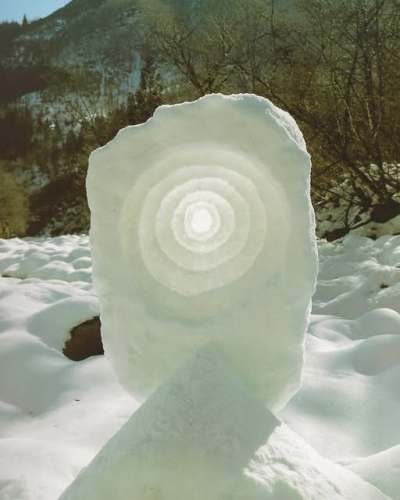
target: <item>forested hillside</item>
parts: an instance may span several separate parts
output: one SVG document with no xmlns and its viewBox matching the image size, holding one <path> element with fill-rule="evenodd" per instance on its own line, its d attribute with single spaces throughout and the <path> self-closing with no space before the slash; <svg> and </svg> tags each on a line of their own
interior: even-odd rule
<svg viewBox="0 0 400 500">
<path fill-rule="evenodd" d="M 313 161 L 313 200 L 317 213 L 324 213 L 320 232 L 330 238 L 341 236 L 350 229 L 371 222 L 384 222 L 399 214 L 400 98 L 400 0 L 173 0 L 73 0 L 63 8 L 42 20 L 0 24 L 0 175 L 8 180 L 0 180 L 0 232 L 19 235 L 56 234 L 87 231 L 89 223 L 84 184 L 88 154 L 109 141 L 121 127 L 145 121 L 159 104 L 195 99 L 207 93 L 253 92 L 269 99 L 293 115 L 304 133 Z"/>
</svg>

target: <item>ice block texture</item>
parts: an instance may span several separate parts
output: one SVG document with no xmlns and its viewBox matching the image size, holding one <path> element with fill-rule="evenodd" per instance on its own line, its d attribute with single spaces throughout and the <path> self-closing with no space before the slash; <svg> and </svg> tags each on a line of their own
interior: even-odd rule
<svg viewBox="0 0 400 500">
<path fill-rule="evenodd" d="M 122 383 L 139 399 L 144 399 L 178 366 L 202 346 L 210 343 L 219 348 L 248 386 L 272 409 L 280 408 L 299 387 L 303 360 L 303 340 L 309 317 L 309 305 L 316 281 L 317 260 L 313 213 L 309 193 L 310 160 L 303 137 L 293 119 L 266 99 L 252 95 L 209 95 L 195 102 L 159 108 L 146 124 L 124 128 L 109 144 L 91 154 L 87 183 L 89 203 L 92 215 L 90 237 L 93 262 L 93 277 L 100 299 L 102 330 L 105 351 Z"/>
</svg>

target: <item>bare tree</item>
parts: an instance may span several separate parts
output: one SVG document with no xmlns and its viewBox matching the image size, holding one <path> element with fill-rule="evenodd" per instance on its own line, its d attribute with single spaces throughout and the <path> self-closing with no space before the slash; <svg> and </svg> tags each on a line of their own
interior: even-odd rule
<svg viewBox="0 0 400 500">
<path fill-rule="evenodd" d="M 368 205 L 388 206 L 388 214 L 400 209 L 391 198 L 400 188 L 397 163 L 400 155 L 399 115 L 400 101 L 394 97 L 400 93 L 399 63 L 400 45 L 400 3 L 395 0 L 298 0 L 298 25 L 294 27 L 292 34 L 298 48 L 292 55 L 292 63 L 307 58 L 308 63 L 303 70 L 297 65 L 298 86 L 292 86 L 292 95 L 283 87 L 275 89 L 285 97 L 286 109 L 299 120 L 307 137 L 309 146 L 314 157 L 314 188 L 321 197 L 345 177 L 349 179 L 347 194 L 349 204 L 358 205 L 361 213 Z M 355 216 L 348 223 L 357 222 L 357 211 L 350 210 Z"/>
<path fill-rule="evenodd" d="M 252 92 L 268 97 L 295 117 L 304 132 L 314 163 L 313 188 L 317 200 L 324 200 L 326 196 L 347 198 L 349 206 L 344 225 L 359 224 L 359 213 L 367 208 L 388 206 L 388 214 L 400 209 L 393 201 L 393 195 L 400 190 L 398 161 L 400 156 L 400 101 L 396 98 L 400 93 L 400 0 L 298 0 L 291 2 L 268 0 L 198 0 L 195 7 L 191 2 L 172 2 L 157 0 L 141 0 L 140 10 L 147 37 L 159 64 L 163 63 L 171 82 L 188 98 L 214 92 Z"/>
<path fill-rule="evenodd" d="M 175 77 L 180 77 L 179 85 L 182 79 L 190 84 L 198 96 L 214 92 L 255 91 L 256 79 L 261 79 L 261 67 L 266 67 L 267 39 L 270 30 L 267 3 L 260 0 L 221 0 L 217 2 L 204 0 L 191 10 L 187 5 L 185 9 L 163 3 L 159 0 L 142 1 L 143 24 L 147 29 L 147 39 L 151 39 L 159 59 Z"/>
</svg>

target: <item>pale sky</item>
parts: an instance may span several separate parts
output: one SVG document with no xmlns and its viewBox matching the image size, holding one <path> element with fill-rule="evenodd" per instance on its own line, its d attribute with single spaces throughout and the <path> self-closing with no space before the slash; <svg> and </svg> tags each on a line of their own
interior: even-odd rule
<svg viewBox="0 0 400 500">
<path fill-rule="evenodd" d="M 27 16 L 28 20 L 45 17 L 70 2 L 70 0 L 0 0 L 0 22 L 5 21 L 16 21 L 21 23 L 25 13 Z"/>
</svg>

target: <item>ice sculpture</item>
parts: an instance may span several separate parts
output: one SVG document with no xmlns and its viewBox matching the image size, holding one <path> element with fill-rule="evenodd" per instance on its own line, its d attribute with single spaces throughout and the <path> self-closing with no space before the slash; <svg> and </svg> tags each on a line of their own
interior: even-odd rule
<svg viewBox="0 0 400 500">
<path fill-rule="evenodd" d="M 122 383 L 137 398 L 143 400 L 170 374 L 203 346 L 210 344 L 224 356 L 247 385 L 271 410 L 281 407 L 299 387 L 303 360 L 303 338 L 307 326 L 310 299 L 314 289 L 317 267 L 313 212 L 309 196 L 310 159 L 302 136 L 294 120 L 267 100 L 253 95 L 210 95 L 191 103 L 161 107 L 146 124 L 124 128 L 113 141 L 91 155 L 87 184 L 91 214 L 91 241 L 94 281 L 99 294 L 105 351 Z"/>
</svg>

